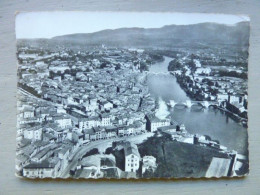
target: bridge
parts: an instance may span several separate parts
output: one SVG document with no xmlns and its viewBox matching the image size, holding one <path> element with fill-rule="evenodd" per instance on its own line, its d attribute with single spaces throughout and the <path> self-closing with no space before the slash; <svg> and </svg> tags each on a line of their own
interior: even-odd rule
<svg viewBox="0 0 260 195">
<path fill-rule="evenodd" d="M 194 101 L 190 100 L 182 101 L 178 102 L 173 100 L 169 100 L 171 101 L 168 104 L 169 106 L 174 108 L 176 106 L 183 106 L 187 108 L 191 108 L 193 106 L 200 106 L 204 108 L 209 108 L 211 106 L 217 106 L 220 104 L 216 101 Z"/>
<path fill-rule="evenodd" d="M 149 72 L 148 70 L 147 74 L 152 75 L 170 75 L 170 73 L 168 72 Z"/>
</svg>

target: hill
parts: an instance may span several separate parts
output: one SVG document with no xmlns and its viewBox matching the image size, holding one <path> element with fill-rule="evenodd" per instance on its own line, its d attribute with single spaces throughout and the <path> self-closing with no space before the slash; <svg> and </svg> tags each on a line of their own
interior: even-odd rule
<svg viewBox="0 0 260 195">
<path fill-rule="evenodd" d="M 227 45 L 234 47 L 248 49 L 249 31 L 249 22 L 241 22 L 234 25 L 228 25 L 213 23 L 204 23 L 189 25 L 170 25 L 159 28 L 152 28 L 148 29 L 140 28 L 123 28 L 112 30 L 109 29 L 93 33 L 72 34 L 54 37 L 51 39 L 47 39 L 19 40 L 18 43 L 28 42 L 44 45 L 60 45 L 71 46 L 75 45 L 91 47 L 99 46 L 103 44 L 114 47 L 124 47 L 159 48 L 169 49 L 179 47 L 217 47 Z"/>
</svg>

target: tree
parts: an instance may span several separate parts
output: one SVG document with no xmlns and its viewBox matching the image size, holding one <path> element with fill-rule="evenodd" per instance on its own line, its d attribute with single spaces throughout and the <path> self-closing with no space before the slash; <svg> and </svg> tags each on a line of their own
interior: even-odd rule
<svg viewBox="0 0 260 195">
<path fill-rule="evenodd" d="M 107 68 L 107 65 L 104 61 L 100 66 L 101 69 L 105 68 L 106 66 Z"/>
<path fill-rule="evenodd" d="M 140 62 L 140 70 L 143 71 L 148 71 L 149 69 L 147 64 L 143 62 Z"/>
<path fill-rule="evenodd" d="M 120 64 L 116 64 L 115 70 L 119 70 L 121 67 L 121 65 Z"/>
<path fill-rule="evenodd" d="M 91 150 L 86 153 L 82 158 L 86 158 L 85 157 L 97 154 L 99 154 L 99 152 L 97 148 L 95 148 Z"/>
<path fill-rule="evenodd" d="M 149 169 L 145 171 L 142 177 L 145 178 L 153 178 L 154 176 L 154 174 L 152 170 Z"/>
<path fill-rule="evenodd" d="M 244 72 L 240 73 L 235 71 L 219 71 L 219 75 L 222 76 L 234 77 L 238 78 L 247 79 L 247 74 Z"/>
<path fill-rule="evenodd" d="M 171 61 L 170 62 L 168 67 L 168 71 L 173 71 L 180 70 L 182 67 L 181 63 L 176 59 L 175 59 Z"/>
<path fill-rule="evenodd" d="M 113 152 L 113 148 L 111 147 L 110 147 L 106 149 L 105 154 L 111 154 Z"/>
<path fill-rule="evenodd" d="M 196 65 L 193 59 L 192 58 L 188 64 L 191 69 L 191 71 L 195 72 L 196 68 Z"/>
</svg>

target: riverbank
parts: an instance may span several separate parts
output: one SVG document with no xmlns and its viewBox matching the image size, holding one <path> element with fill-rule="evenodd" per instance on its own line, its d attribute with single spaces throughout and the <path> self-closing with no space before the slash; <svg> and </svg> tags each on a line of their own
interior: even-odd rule
<svg viewBox="0 0 260 195">
<path fill-rule="evenodd" d="M 178 74 L 173 74 L 175 73 L 171 72 L 171 75 L 175 77 L 178 84 L 179 84 L 183 91 L 185 91 L 186 95 L 192 100 L 197 101 L 208 101 L 208 99 L 204 98 L 203 97 L 201 94 L 196 94 L 196 95 L 190 91 L 186 85 L 184 85 L 184 81 L 182 80 Z M 224 112 L 231 118 L 237 122 L 241 125 L 242 125 L 247 128 L 248 126 L 248 121 L 247 119 L 242 117 L 235 113 L 234 113 L 227 109 L 221 106 L 220 106 L 222 102 L 217 106 L 213 106 L 216 108 Z"/>
<path fill-rule="evenodd" d="M 224 112 L 232 118 L 232 119 L 237 121 L 238 123 L 239 121 L 239 124 L 244 126 L 244 127 L 248 128 L 248 120 L 237 115 L 238 114 L 233 113 L 226 109 L 221 107 L 222 106 L 216 106 L 216 108 Z"/>
</svg>

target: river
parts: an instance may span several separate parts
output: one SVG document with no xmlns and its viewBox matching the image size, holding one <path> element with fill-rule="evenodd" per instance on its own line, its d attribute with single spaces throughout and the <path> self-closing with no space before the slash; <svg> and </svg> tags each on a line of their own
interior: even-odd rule
<svg viewBox="0 0 260 195">
<path fill-rule="evenodd" d="M 212 108 L 206 109 L 202 109 L 199 107 L 190 109 L 186 108 L 175 107 L 168 110 L 170 112 L 171 118 L 179 123 L 183 123 L 185 125 L 188 132 L 194 134 L 208 135 L 214 140 L 218 140 L 220 144 L 226 146 L 230 150 L 234 150 L 238 151 L 238 153 L 246 155 L 248 154 L 248 141 L 247 129 L 232 119 L 224 112 L 217 109 Z M 173 58 L 165 57 L 164 61 L 156 63 L 150 67 L 149 72 L 147 79 L 148 84 L 151 95 L 157 98 L 162 98 L 165 102 L 169 102 L 169 100 L 173 100 L 178 102 L 183 101 L 189 100 L 186 94 L 181 88 L 177 82 L 175 76 L 168 74 L 168 64 Z"/>
</svg>

